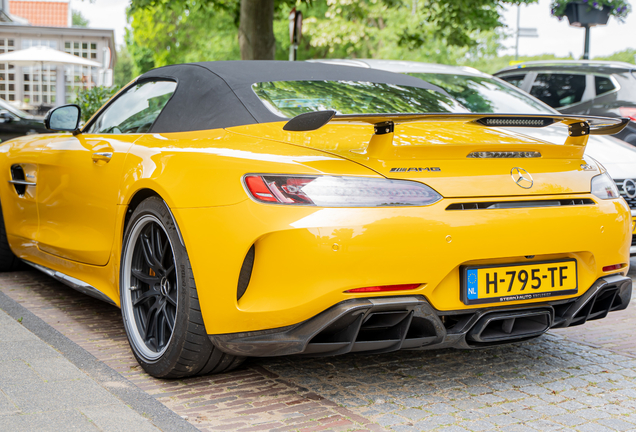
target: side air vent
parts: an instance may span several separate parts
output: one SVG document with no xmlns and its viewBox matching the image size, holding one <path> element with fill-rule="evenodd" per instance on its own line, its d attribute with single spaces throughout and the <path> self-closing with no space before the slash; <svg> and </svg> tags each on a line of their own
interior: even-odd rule
<svg viewBox="0 0 636 432">
<path fill-rule="evenodd" d="M 450 204 L 445 210 L 473 210 L 496 209 L 534 208 L 547 207 L 573 206 L 590 205 L 595 205 L 595 202 L 591 199 L 572 199 L 550 200 L 522 201 L 481 202 L 461 203 Z"/>
<path fill-rule="evenodd" d="M 252 245 L 247 254 L 242 265 L 239 275 L 237 290 L 237 302 L 243 296 L 246 291 L 250 281 L 254 262 L 255 254 L 255 247 L 256 246 Z"/>
<path fill-rule="evenodd" d="M 25 174 L 22 166 L 16 164 L 11 166 L 11 176 L 13 181 L 22 182 L 26 182 Z M 18 195 L 23 196 L 26 191 L 26 185 L 18 183 L 13 183 L 15 189 Z"/>
</svg>

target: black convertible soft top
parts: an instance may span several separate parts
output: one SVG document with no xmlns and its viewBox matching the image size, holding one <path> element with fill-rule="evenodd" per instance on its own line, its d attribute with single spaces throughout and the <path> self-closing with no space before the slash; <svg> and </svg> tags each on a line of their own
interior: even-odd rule
<svg viewBox="0 0 636 432">
<path fill-rule="evenodd" d="M 175 92 L 157 119 L 149 132 L 154 133 L 180 132 L 220 128 L 285 120 L 270 111 L 253 92 L 252 87 L 253 83 L 277 81 L 335 80 L 387 83 L 429 89 L 450 97 L 443 89 L 411 76 L 364 68 L 313 63 L 280 61 L 220 61 L 194 63 L 166 66 L 152 70 L 140 76 L 136 82 L 159 78 L 174 80 L 178 83 Z"/>
</svg>

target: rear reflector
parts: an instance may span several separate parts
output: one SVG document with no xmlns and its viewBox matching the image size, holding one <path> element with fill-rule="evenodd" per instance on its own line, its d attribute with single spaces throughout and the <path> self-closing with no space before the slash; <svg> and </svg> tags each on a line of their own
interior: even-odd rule
<svg viewBox="0 0 636 432">
<path fill-rule="evenodd" d="M 410 290 L 415 289 L 422 284 L 404 284 L 402 285 L 396 285 L 376 286 L 366 287 L 353 289 L 345 291 L 347 293 L 357 293 L 374 292 L 397 291 Z"/>
<path fill-rule="evenodd" d="M 601 269 L 605 272 L 614 271 L 614 270 L 618 270 L 627 265 L 625 264 L 616 264 L 614 265 L 606 266 Z"/>
</svg>

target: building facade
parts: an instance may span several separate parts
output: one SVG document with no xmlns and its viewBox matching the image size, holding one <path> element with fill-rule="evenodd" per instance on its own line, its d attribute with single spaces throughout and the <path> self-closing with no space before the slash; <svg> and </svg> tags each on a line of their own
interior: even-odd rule
<svg viewBox="0 0 636 432">
<path fill-rule="evenodd" d="M 0 54 L 37 46 L 45 46 L 100 63 L 102 67 L 93 67 L 46 65 L 35 67 L 22 67 L 0 62 L 0 97 L 22 108 L 39 109 L 43 111 L 50 107 L 73 102 L 79 89 L 85 89 L 100 85 L 112 86 L 112 70 L 115 60 L 114 31 L 109 29 L 82 28 L 70 26 L 71 20 L 69 0 L 0 0 Z M 2 16 L 7 16 L 11 21 L 2 21 Z M 27 16 L 18 16 L 18 12 Z"/>
</svg>

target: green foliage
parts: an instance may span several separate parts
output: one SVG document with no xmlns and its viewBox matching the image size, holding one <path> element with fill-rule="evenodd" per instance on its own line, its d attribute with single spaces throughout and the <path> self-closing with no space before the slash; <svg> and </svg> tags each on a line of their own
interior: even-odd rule
<svg viewBox="0 0 636 432">
<path fill-rule="evenodd" d="M 502 37 L 501 28 L 501 6 L 505 4 L 531 3 L 535 0 L 276 0 L 274 30 L 276 41 L 275 59 L 287 59 L 289 54 L 288 14 L 293 6 L 304 14 L 303 37 L 298 52 L 298 60 L 313 58 L 380 58 L 403 59 L 454 64 L 481 57 L 497 51 Z M 154 67 L 190 61 L 241 59 L 237 36 L 241 0 L 132 0 L 128 13 L 131 30 L 127 37 L 127 45 L 133 61 L 135 74 L 142 73 Z"/>
<path fill-rule="evenodd" d="M 122 87 L 132 80 L 135 76 L 134 71 L 135 66 L 126 45 L 124 45 L 117 50 L 117 61 L 114 68 L 113 75 L 113 79 L 115 87 Z"/>
<path fill-rule="evenodd" d="M 622 51 L 612 54 L 608 56 L 600 57 L 596 57 L 593 59 L 598 60 L 619 61 L 629 63 L 636 64 L 636 49 L 629 48 Z"/>
<path fill-rule="evenodd" d="M 235 17 L 234 13 L 227 7 L 220 7 L 192 0 L 186 0 L 178 2 L 163 2 L 159 0 L 148 1 L 146 7 L 131 7 L 128 14 L 131 31 L 127 31 L 126 41 L 134 66 L 134 74 L 138 75 L 153 68 L 170 64 L 199 61 L 236 59 L 240 58 Z"/>
<path fill-rule="evenodd" d="M 609 15 L 615 17 L 621 21 L 631 12 L 631 5 L 626 0 L 553 0 L 551 4 L 551 14 L 560 19 L 564 18 L 566 9 L 569 4 L 575 4 L 586 3 L 588 6 L 588 10 L 595 9 L 602 10 L 605 6 L 609 11 Z"/>
<path fill-rule="evenodd" d="M 72 26 L 75 27 L 88 27 L 89 23 L 88 19 L 84 17 L 80 11 L 72 10 Z"/>
<path fill-rule="evenodd" d="M 119 89 L 115 86 L 111 87 L 97 86 L 90 89 L 81 89 L 77 92 L 77 96 L 75 102 L 81 109 L 82 121 L 86 122 L 92 117 L 94 113 L 98 111 L 101 106 L 107 102 Z"/>
</svg>

